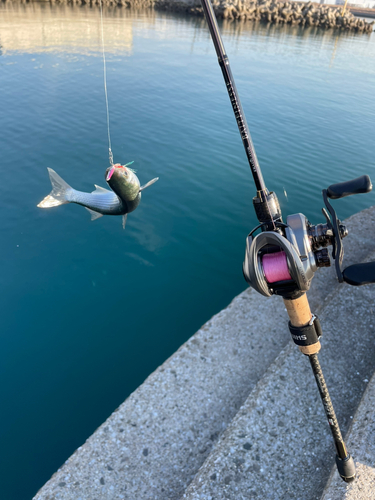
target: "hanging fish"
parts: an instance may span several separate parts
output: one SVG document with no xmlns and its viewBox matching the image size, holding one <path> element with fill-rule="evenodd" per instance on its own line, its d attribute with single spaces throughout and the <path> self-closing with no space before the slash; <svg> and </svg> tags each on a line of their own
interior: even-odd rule
<svg viewBox="0 0 375 500">
<path fill-rule="evenodd" d="M 91 213 L 91 220 L 94 220 L 104 215 L 123 215 L 123 226 L 125 229 L 127 214 L 135 210 L 139 204 L 141 199 L 141 192 L 160 178 L 156 177 L 141 187 L 138 178 L 132 169 L 128 168 L 133 162 L 123 165 L 117 164 L 106 169 L 105 178 L 112 191 L 105 189 L 99 186 L 95 185 L 95 189 L 92 193 L 88 193 L 76 190 L 69 185 L 52 169 L 48 168 L 49 175 L 53 189 L 50 194 L 43 199 L 37 206 L 43 208 L 48 208 L 68 203 L 75 203 L 83 206 Z"/>
</svg>

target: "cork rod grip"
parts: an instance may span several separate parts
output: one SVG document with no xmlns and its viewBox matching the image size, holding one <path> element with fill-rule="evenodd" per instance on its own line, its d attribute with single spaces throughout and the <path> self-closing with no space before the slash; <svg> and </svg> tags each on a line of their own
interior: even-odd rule
<svg viewBox="0 0 375 500">
<path fill-rule="evenodd" d="M 284 303 L 289 316 L 290 321 L 292 325 L 296 327 L 300 327 L 308 325 L 311 320 L 312 315 L 306 293 L 305 295 L 304 293 L 300 298 L 292 300 L 284 299 Z M 307 346 L 298 346 L 301 352 L 306 355 L 309 355 L 318 353 L 321 347 L 319 340 L 317 343 Z"/>
</svg>

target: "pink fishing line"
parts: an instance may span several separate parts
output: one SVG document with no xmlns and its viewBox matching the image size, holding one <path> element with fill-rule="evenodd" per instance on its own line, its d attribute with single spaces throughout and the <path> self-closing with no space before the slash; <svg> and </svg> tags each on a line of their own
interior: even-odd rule
<svg viewBox="0 0 375 500">
<path fill-rule="evenodd" d="M 290 280 L 292 279 L 289 272 L 287 262 L 286 256 L 285 252 L 281 251 L 276 253 L 266 254 L 263 256 L 262 263 L 265 276 L 268 283 L 272 283 L 280 281 Z"/>
</svg>

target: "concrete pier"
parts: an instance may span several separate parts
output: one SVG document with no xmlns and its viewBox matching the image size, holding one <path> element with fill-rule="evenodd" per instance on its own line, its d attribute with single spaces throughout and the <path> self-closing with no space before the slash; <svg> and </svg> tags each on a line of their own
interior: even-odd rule
<svg viewBox="0 0 375 500">
<path fill-rule="evenodd" d="M 212 4 L 217 18 L 233 20 L 260 21 L 275 24 L 287 24 L 305 27 L 319 27 L 323 29 L 330 29 L 350 31 L 361 33 L 371 33 L 374 29 L 374 22 L 368 22 L 361 18 L 361 9 L 355 9 L 355 16 L 349 8 L 344 11 L 342 6 L 319 4 L 311 2 L 303 2 L 275 0 L 213 0 Z M 103 5 L 114 6 L 120 6 L 130 8 L 152 8 L 174 12 L 182 12 L 203 17 L 203 11 L 200 0 L 102 0 Z M 100 0 L 44 0 L 52 4 L 100 5 Z M 24 2 L 28 0 L 1 0 L 6 2 L 19 1 Z M 362 16 L 368 16 L 371 9 L 367 9 Z"/>
<path fill-rule="evenodd" d="M 170 358 L 151 375 L 66 462 L 36 495 L 33 500 L 91 500 L 206 499 L 245 499 L 252 498 L 313 500 L 320 498 L 328 481 L 336 481 L 337 472 L 330 473 L 334 458 L 334 448 L 314 379 L 307 360 L 290 340 L 286 314 L 280 297 L 265 298 L 248 288 L 209 321 Z M 355 287 L 337 283 L 333 267 L 317 272 L 308 295 L 312 311 L 320 316 L 323 329 L 321 362 L 344 435 L 357 418 L 352 418 L 372 399 L 373 389 L 366 391 L 375 369 L 375 286 Z M 346 221 L 350 234 L 345 240 L 344 266 L 375 258 L 375 206 L 353 216 Z M 365 456 L 360 444 L 352 450 L 360 471 L 357 487 L 369 492 L 365 500 L 375 500 L 375 491 L 368 486 L 372 476 L 365 473 L 361 464 L 373 470 L 375 466 L 375 447 L 367 447 Z M 364 440 L 373 440 L 373 422 L 364 409 L 358 416 L 362 423 L 359 430 Z M 335 500 L 355 497 L 333 496 Z"/>
</svg>

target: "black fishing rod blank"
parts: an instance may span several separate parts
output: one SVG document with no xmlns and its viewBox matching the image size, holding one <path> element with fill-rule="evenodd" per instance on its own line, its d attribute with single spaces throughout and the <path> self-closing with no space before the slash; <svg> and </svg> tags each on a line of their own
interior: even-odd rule
<svg viewBox="0 0 375 500">
<path fill-rule="evenodd" d="M 270 193 L 266 187 L 259 164 L 241 103 L 233 78 L 229 62 L 218 27 L 216 17 L 210 0 L 202 0 L 202 4 L 215 48 L 233 110 L 249 164 L 258 195 L 253 200 L 254 206 L 259 222 L 265 225 L 265 228 L 274 229 L 276 221 L 281 221 L 281 212 L 278 200 L 274 192 Z"/>
<path fill-rule="evenodd" d="M 322 329 L 318 318 L 312 314 L 310 308 L 305 292 L 301 297 L 291 300 L 284 298 L 284 304 L 286 308 L 290 319 L 289 324 L 289 329 L 293 340 L 303 354 L 309 358 L 310 363 L 316 382 L 336 449 L 336 464 L 339 475 L 344 481 L 349 483 L 355 479 L 356 472 L 354 461 L 346 447 L 333 406 L 318 358 L 318 353 L 321 349 L 320 338 L 322 335 Z"/>
<path fill-rule="evenodd" d="M 309 359 L 317 384 L 320 395 L 322 400 L 326 415 L 332 434 L 336 448 L 336 463 L 338 471 L 341 477 L 347 482 L 354 480 L 356 474 L 354 461 L 348 452 L 345 445 L 336 416 L 325 381 L 318 358 L 317 354 L 311 354 Z"/>
<path fill-rule="evenodd" d="M 246 240 L 246 249 L 243 267 L 243 274 L 249 285 L 266 297 L 276 294 L 282 296 L 289 316 L 289 329 L 293 340 L 304 355 L 308 356 L 315 378 L 336 448 L 336 463 L 339 474 L 344 481 L 349 482 L 355 479 L 355 467 L 353 459 L 346 449 L 319 362 L 317 355 L 321 348 L 320 339 L 322 332 L 319 320 L 311 311 L 306 294 L 317 268 L 330 266 L 331 262 L 327 247 L 332 245 L 332 258 L 336 260 L 336 270 L 339 282 L 345 282 L 357 286 L 375 282 L 375 263 L 358 264 L 341 271 L 343 255 L 342 238 L 348 234 L 347 230 L 338 218 L 328 199 L 337 199 L 350 195 L 369 192 L 372 188 L 370 178 L 365 175 L 353 180 L 332 185 L 322 193 L 326 208 L 322 210 L 327 222 L 313 226 L 302 213 L 288 215 L 285 225 L 282 221 L 280 208 L 275 194 L 268 191 L 263 179 L 240 100 L 235 86 L 229 63 L 219 31 L 215 14 L 210 0 L 201 0 L 203 8 L 218 58 L 257 191 L 257 195 L 253 200 L 255 211 L 260 224 L 250 232 Z M 258 229 L 262 231 L 254 236 Z"/>
</svg>

